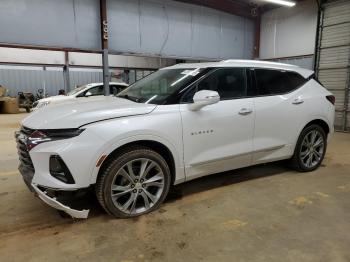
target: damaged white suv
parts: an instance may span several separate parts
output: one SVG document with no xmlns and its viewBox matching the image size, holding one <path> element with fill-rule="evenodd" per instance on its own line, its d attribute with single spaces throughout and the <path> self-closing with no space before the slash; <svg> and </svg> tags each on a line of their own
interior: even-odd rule
<svg viewBox="0 0 350 262">
<path fill-rule="evenodd" d="M 21 130 L 16 133 L 20 163 L 19 169 L 27 185 L 47 204 L 78 218 L 87 218 L 88 210 L 75 209 L 62 198 L 92 187 L 102 207 L 110 214 L 117 217 L 133 217 L 155 210 L 166 197 L 170 186 L 206 175 L 262 163 L 289 158 L 298 171 L 312 171 L 321 164 L 326 150 L 328 136 L 333 132 L 334 110 L 335 97 L 313 78 L 313 71 L 294 66 L 260 61 L 227 60 L 213 63 L 180 64 L 159 70 L 134 84 L 114 97 L 105 97 L 99 100 L 74 102 L 50 106 L 43 110 L 38 110 L 23 120 Z"/>
</svg>

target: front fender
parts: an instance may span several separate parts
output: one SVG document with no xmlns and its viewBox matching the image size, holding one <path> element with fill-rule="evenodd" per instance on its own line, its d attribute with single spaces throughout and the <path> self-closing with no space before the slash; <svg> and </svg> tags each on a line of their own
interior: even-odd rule
<svg viewBox="0 0 350 262">
<path fill-rule="evenodd" d="M 152 134 L 143 134 L 141 135 L 135 135 L 124 138 L 117 141 L 111 144 L 107 144 L 101 149 L 97 155 L 96 153 L 96 159 L 95 163 L 97 163 L 101 156 L 105 155 L 107 156 L 117 149 L 127 144 L 132 143 L 139 141 L 152 141 L 160 143 L 167 147 L 171 153 L 173 157 L 175 165 L 175 184 L 185 180 L 185 175 L 183 163 L 179 157 L 179 153 L 175 145 L 165 138 L 163 137 Z M 95 164 L 93 168 L 90 179 L 90 184 L 95 184 L 99 173 L 100 168 L 102 164 L 98 168 Z"/>
</svg>

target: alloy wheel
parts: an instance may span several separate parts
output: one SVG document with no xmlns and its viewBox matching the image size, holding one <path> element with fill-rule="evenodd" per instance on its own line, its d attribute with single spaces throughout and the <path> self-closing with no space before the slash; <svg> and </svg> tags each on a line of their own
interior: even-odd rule
<svg viewBox="0 0 350 262">
<path fill-rule="evenodd" d="M 317 130 L 314 129 L 307 133 L 303 139 L 300 149 L 300 159 L 304 166 L 308 168 L 312 168 L 319 164 L 323 157 L 324 151 L 324 138 L 321 133 Z"/>
<path fill-rule="evenodd" d="M 121 212 L 128 214 L 137 214 L 145 212 L 150 209 L 153 205 L 157 203 L 161 196 L 164 189 L 165 182 L 164 173 L 158 164 L 153 160 L 146 158 L 140 158 L 129 161 L 118 170 L 113 179 L 111 186 L 111 197 L 114 204 Z"/>
</svg>

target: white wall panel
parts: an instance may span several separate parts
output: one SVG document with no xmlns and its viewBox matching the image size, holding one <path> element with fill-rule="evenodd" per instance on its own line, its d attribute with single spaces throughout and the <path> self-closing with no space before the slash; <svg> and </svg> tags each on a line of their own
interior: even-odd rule
<svg viewBox="0 0 350 262">
<path fill-rule="evenodd" d="M 163 67 L 172 65 L 176 63 L 175 59 L 152 57 L 133 56 L 129 55 L 128 56 L 122 55 L 109 55 L 109 67 L 130 68 L 138 68 L 157 69 Z M 69 61 L 70 65 L 79 66 L 83 66 L 102 67 L 102 58 L 100 54 L 69 52 Z"/>
<path fill-rule="evenodd" d="M 65 60 L 64 52 L 60 51 L 33 50 L 27 49 L 10 48 L 6 48 L 0 47 L 0 62 L 11 63 L 21 63 L 44 64 L 58 64 L 63 65 Z"/>
<path fill-rule="evenodd" d="M 165 27 L 166 32 L 163 39 L 161 53 L 169 54 L 169 56 L 176 56 L 191 57 L 192 51 L 192 47 L 191 40 L 193 29 L 191 23 L 191 19 L 193 19 L 191 15 L 191 10 L 187 9 L 184 9 L 174 4 L 172 8 L 167 8 L 163 9 L 164 15 L 164 19 L 171 21 L 172 22 L 166 23 L 169 27 Z M 171 43 L 177 43 L 175 45 Z"/>
<path fill-rule="evenodd" d="M 128 1 L 118 0 L 108 0 L 108 13 L 110 36 L 110 49 L 117 52 L 124 52 L 180 58 L 205 59 L 252 58 L 253 46 L 254 25 L 252 20 L 235 16 L 208 8 L 167 0 L 163 1 L 159 0 L 132 0 Z"/>
<path fill-rule="evenodd" d="M 82 53 L 70 52 L 69 55 L 69 63 L 70 65 L 87 66 L 101 67 L 102 65 L 102 58 L 101 54 L 86 53 Z"/>
<path fill-rule="evenodd" d="M 199 7 L 197 12 L 193 12 L 192 19 L 193 34 L 192 47 L 192 55 L 200 57 L 207 57 L 220 58 L 220 50 L 221 44 L 228 44 L 228 42 L 224 41 L 220 44 L 221 30 L 221 26 L 219 17 L 216 12 Z M 233 47 L 230 49 L 233 50 Z"/>
<path fill-rule="evenodd" d="M 302 67 L 308 69 L 313 70 L 313 63 L 314 57 L 312 54 L 311 56 L 299 57 L 284 58 L 278 59 L 273 59 L 273 61 L 277 61 L 275 62 L 290 64 Z"/>
<path fill-rule="evenodd" d="M 278 8 L 267 12 L 263 14 L 261 24 L 260 58 L 265 59 L 305 55 L 309 55 L 314 53 L 317 22 L 317 6 L 316 1 L 309 0 L 298 3 L 294 8 Z"/>
<path fill-rule="evenodd" d="M 6 0 L 0 0 L 0 42 L 33 45 L 39 45 L 69 47 L 87 49 L 100 49 L 99 8 L 99 1 L 95 0 Z"/>
</svg>

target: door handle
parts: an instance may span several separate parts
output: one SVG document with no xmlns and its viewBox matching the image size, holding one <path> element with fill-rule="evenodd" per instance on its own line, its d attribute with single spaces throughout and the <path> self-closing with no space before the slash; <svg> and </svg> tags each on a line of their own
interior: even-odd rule
<svg viewBox="0 0 350 262">
<path fill-rule="evenodd" d="M 304 100 L 300 98 L 295 98 L 297 99 L 294 99 L 292 103 L 298 105 L 298 104 L 302 104 L 304 101 Z"/>
<path fill-rule="evenodd" d="M 249 108 L 242 108 L 238 113 L 241 115 L 247 115 L 251 113 L 252 113 L 253 110 Z"/>
</svg>

